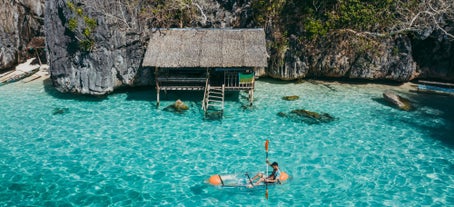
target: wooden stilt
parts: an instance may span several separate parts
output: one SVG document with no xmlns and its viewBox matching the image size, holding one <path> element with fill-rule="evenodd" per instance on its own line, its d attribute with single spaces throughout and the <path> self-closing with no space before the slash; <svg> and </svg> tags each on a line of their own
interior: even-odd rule
<svg viewBox="0 0 454 207">
<path fill-rule="evenodd" d="M 159 68 L 155 67 L 155 81 L 157 93 L 157 103 L 156 108 L 159 108 L 160 102 L 160 89 L 158 79 L 158 69 Z"/>
<path fill-rule="evenodd" d="M 42 67 L 42 63 L 40 59 L 39 54 L 36 48 L 35 50 L 35 54 L 38 59 L 40 67 L 41 65 Z"/>
<path fill-rule="evenodd" d="M 157 90 L 157 109 L 159 107 L 160 103 L 160 91 L 159 86 L 156 86 Z"/>
<path fill-rule="evenodd" d="M 249 91 L 249 98 L 250 106 L 252 106 L 253 102 L 253 97 L 254 91 L 255 90 L 251 89 Z"/>
</svg>

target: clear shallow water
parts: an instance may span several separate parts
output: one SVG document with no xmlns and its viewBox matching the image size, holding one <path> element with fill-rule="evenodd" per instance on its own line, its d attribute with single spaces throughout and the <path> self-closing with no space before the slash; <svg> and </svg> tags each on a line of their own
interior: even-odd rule
<svg viewBox="0 0 454 207">
<path fill-rule="evenodd" d="M 242 92 L 237 100 L 234 93 L 226 103 L 225 118 L 221 121 L 203 121 L 201 108 L 202 93 L 168 93 L 158 110 L 155 106 L 155 94 L 153 89 L 120 92 L 103 99 L 62 95 L 40 81 L 25 84 L 19 83 L 0 86 L 0 206 L 221 206 L 347 206 L 454 206 L 454 191 L 453 98 L 401 93 L 412 99 L 418 107 L 414 112 L 403 112 L 390 107 L 382 101 L 382 92 L 392 86 L 322 83 L 285 84 L 259 81 L 256 86 L 254 108 L 243 110 L 242 105 L 247 103 Z M 281 168 L 293 177 L 284 185 L 269 189 L 269 200 L 265 199 L 263 190 L 245 190 L 219 189 L 206 184 L 205 180 L 214 174 L 265 171 L 264 139 L 270 139 L 269 160 L 279 162 Z M 329 124 L 311 125 L 296 122 L 277 116 L 277 112 L 287 112 L 299 108 L 332 114 L 337 120 Z M 174 114 L 161 110 L 179 97 L 192 108 L 184 114 Z M 291 102 L 283 101 L 281 96 L 298 95 L 301 99 Z M 56 109 L 62 109 L 63 114 L 53 114 Z"/>
</svg>

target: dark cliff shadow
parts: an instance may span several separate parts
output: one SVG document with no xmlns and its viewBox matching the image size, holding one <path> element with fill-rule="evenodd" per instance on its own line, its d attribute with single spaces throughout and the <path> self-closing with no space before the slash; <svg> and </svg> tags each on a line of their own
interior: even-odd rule
<svg viewBox="0 0 454 207">
<path fill-rule="evenodd" d="M 139 87 L 126 87 L 115 89 L 114 93 L 112 94 L 116 94 L 123 93 L 127 95 L 126 100 L 129 101 L 155 101 L 156 99 L 156 93 L 154 88 L 150 86 L 141 86 Z"/>
<path fill-rule="evenodd" d="M 101 96 L 84 95 L 69 93 L 63 93 L 59 91 L 54 87 L 50 78 L 46 78 L 48 79 L 43 80 L 44 89 L 47 94 L 58 99 L 69 100 L 73 100 L 89 102 L 99 102 L 104 100 L 107 99 L 107 95 Z"/>
<path fill-rule="evenodd" d="M 439 111 L 439 113 L 433 113 L 423 112 L 425 118 L 430 119 L 437 118 L 441 118 L 444 120 L 444 124 L 437 125 L 436 127 L 422 126 L 429 130 L 431 134 L 434 138 L 443 142 L 451 147 L 454 147 L 454 96 L 446 96 L 431 94 L 415 94 L 409 96 L 414 103 L 419 107 L 428 107 Z"/>
</svg>

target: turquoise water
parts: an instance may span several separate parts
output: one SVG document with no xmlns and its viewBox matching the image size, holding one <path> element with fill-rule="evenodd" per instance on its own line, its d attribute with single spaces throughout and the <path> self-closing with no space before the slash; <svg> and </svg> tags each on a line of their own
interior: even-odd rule
<svg viewBox="0 0 454 207">
<path fill-rule="evenodd" d="M 330 206 L 454 206 L 454 132 L 453 97 L 448 97 L 413 94 L 404 89 L 388 86 L 359 84 L 317 83 L 306 82 L 301 84 L 283 83 L 261 80 L 256 85 L 254 108 L 241 107 L 247 103 L 244 93 L 230 95 L 226 103 L 225 118 L 221 121 L 203 121 L 201 106 L 201 93 L 185 94 L 180 92 L 164 94 L 159 110 L 155 105 L 156 97 L 153 89 L 119 92 L 104 98 L 79 97 L 60 94 L 41 81 L 0 86 L 0 206 Z M 269 160 L 279 162 L 281 169 L 289 173 L 293 178 L 283 185 L 270 188 L 268 201 L 263 189 L 242 190 L 217 188 L 204 183 L 211 175 L 247 172 L 251 174 L 266 170 L 264 144 L 266 139 L 270 139 Z M 301 108 L 330 114 L 336 118 L 335 122 L 311 125 L 277 116 L 277 113 Z M 405 112 L 392 108 L 381 100 L 384 89 L 394 89 L 412 100 L 417 107 L 415 111 Z M 191 107 L 185 114 L 175 114 L 162 110 L 179 97 Z M 292 102 L 284 101 L 281 96 L 298 95 L 300 99 Z"/>
</svg>

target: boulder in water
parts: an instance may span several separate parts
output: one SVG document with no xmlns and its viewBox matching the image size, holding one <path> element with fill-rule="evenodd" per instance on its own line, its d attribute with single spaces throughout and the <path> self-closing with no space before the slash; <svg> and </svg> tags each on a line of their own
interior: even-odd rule
<svg viewBox="0 0 454 207">
<path fill-rule="evenodd" d="M 163 109 L 166 111 L 178 112 L 182 112 L 187 110 L 190 108 L 179 99 L 174 103 L 175 104 L 170 105 Z"/>
<path fill-rule="evenodd" d="M 297 100 L 301 97 L 294 95 L 290 96 L 285 96 L 281 99 L 284 99 L 282 100 L 293 101 Z"/>
<path fill-rule="evenodd" d="M 281 117 L 288 118 L 294 121 L 307 123 L 308 124 L 314 124 L 327 123 L 335 120 L 335 117 L 334 117 L 327 113 L 319 113 L 310 111 L 303 109 L 296 109 L 298 110 L 293 110 L 289 113 L 287 114 L 283 112 L 279 112 L 277 115 Z"/>
<path fill-rule="evenodd" d="M 392 91 L 388 90 L 383 93 L 383 95 L 384 99 L 395 106 L 402 110 L 408 111 L 412 109 L 412 108 L 411 104 L 409 100 L 398 95 Z"/>
</svg>

